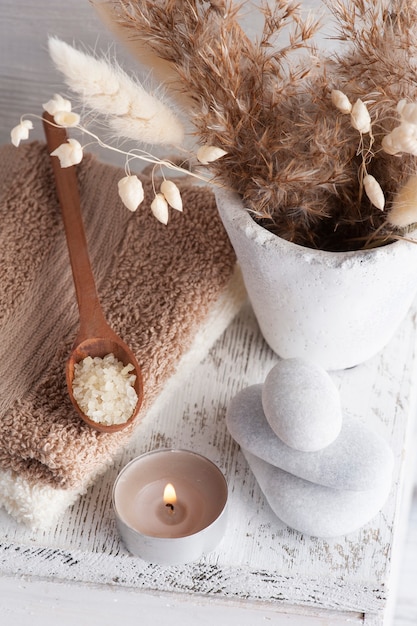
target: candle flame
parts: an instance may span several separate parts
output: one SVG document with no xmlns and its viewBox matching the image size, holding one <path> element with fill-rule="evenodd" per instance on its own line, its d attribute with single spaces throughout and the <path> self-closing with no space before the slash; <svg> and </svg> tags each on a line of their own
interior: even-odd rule
<svg viewBox="0 0 417 626">
<path fill-rule="evenodd" d="M 169 483 L 165 486 L 164 491 L 163 498 L 164 504 L 168 505 L 172 505 L 176 503 L 177 498 L 176 496 L 176 492 L 174 486 L 170 483 Z"/>
</svg>

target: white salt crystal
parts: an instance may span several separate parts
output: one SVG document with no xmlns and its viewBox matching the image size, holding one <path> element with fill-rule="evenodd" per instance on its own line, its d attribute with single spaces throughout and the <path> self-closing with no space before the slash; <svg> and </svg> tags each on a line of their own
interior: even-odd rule
<svg viewBox="0 0 417 626">
<path fill-rule="evenodd" d="M 132 364 L 125 365 L 111 353 L 103 357 L 87 357 L 75 365 L 74 371 L 73 388 L 72 387 L 74 397 L 81 410 L 93 421 L 108 425 L 125 423 L 131 417 L 137 402 L 137 394 L 133 386 L 137 377 L 131 373 L 134 368 Z"/>
</svg>

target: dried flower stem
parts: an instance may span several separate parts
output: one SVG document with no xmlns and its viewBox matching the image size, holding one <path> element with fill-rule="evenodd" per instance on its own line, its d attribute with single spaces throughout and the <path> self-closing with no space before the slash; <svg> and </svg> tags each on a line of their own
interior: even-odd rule
<svg viewBox="0 0 417 626">
<path fill-rule="evenodd" d="M 203 175 L 190 169 L 186 169 L 169 160 L 159 158 L 146 151 L 137 148 L 127 151 L 105 142 L 96 134 L 81 124 L 77 124 L 74 128 L 92 139 L 94 143 L 103 148 L 122 155 L 125 159 L 125 170 L 127 174 L 131 174 L 130 163 L 133 160 L 138 160 L 162 168 L 166 168 L 171 171 L 194 178 L 200 181 L 211 184 L 216 184 L 212 177 Z M 26 114 L 20 119 L 24 122 L 28 118 L 42 120 L 41 116 L 34 114 Z M 48 123 L 58 127 L 61 125 L 48 121 Z M 83 149 L 85 148 L 90 144 L 84 144 Z"/>
</svg>

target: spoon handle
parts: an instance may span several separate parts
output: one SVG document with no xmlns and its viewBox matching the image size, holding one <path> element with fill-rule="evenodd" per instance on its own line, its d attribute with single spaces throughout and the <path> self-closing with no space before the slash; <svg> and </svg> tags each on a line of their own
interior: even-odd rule
<svg viewBox="0 0 417 626">
<path fill-rule="evenodd" d="M 80 327 L 76 342 L 88 337 L 100 335 L 103 330 L 108 331 L 108 326 L 101 309 L 88 252 L 88 247 L 82 218 L 77 176 L 75 166 L 61 168 L 58 157 L 51 155 L 51 162 L 54 174 L 58 198 L 60 203 L 75 288 L 79 311 Z M 65 128 L 56 126 L 52 116 L 45 112 L 43 116 L 43 123 L 49 154 L 68 140 Z"/>
</svg>

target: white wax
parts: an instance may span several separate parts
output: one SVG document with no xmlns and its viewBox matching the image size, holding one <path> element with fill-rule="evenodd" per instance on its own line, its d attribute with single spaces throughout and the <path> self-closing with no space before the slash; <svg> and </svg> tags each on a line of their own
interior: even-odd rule
<svg viewBox="0 0 417 626">
<path fill-rule="evenodd" d="M 158 450 L 134 459 L 120 473 L 115 483 L 113 491 L 113 503 L 120 533 L 128 549 L 134 554 L 156 563 L 184 563 L 199 557 L 203 552 L 214 548 L 222 537 L 225 527 L 225 512 L 227 500 L 227 486 L 224 477 L 220 471 L 211 461 L 195 453 L 181 450 Z M 176 493 L 176 501 L 167 506 L 164 502 L 164 489 L 169 482 L 173 485 Z"/>
<path fill-rule="evenodd" d="M 206 526 L 210 509 L 201 490 L 197 489 L 190 480 L 177 477 L 171 479 L 177 495 L 177 501 L 171 510 L 163 503 L 163 493 L 168 480 L 163 478 L 151 482 L 138 491 L 133 483 L 126 486 L 123 499 L 118 501 L 119 512 L 127 523 L 133 528 L 146 535 L 157 537 L 183 537 L 197 532 Z"/>
</svg>

